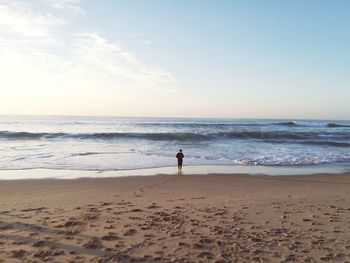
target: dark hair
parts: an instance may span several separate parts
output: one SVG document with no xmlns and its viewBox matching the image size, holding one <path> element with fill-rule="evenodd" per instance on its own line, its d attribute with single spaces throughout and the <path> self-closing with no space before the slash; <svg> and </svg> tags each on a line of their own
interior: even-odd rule
<svg viewBox="0 0 350 263">
<path fill-rule="evenodd" d="M 178 150 L 181 152 L 182 152 L 182 149 Z"/>
</svg>

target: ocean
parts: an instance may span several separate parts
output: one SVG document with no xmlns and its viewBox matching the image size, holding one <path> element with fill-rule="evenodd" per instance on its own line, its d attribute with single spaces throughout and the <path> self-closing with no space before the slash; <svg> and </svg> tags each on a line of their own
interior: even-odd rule
<svg viewBox="0 0 350 263">
<path fill-rule="evenodd" d="M 255 166 L 278 167 L 320 167 L 331 165 L 349 167 L 350 159 L 350 121 L 320 120 L 275 120 L 179 118 L 90 117 L 2 116 L 0 120 L 0 170 L 50 169 L 59 170 L 102 171 L 114 171 L 166 167 L 176 167 L 176 153 L 181 147 L 185 155 L 184 166 Z"/>
</svg>

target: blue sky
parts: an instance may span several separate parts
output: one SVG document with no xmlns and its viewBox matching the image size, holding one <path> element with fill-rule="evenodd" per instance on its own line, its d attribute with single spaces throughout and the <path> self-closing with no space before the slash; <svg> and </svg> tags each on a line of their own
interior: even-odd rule
<svg viewBox="0 0 350 263">
<path fill-rule="evenodd" d="M 54 0 L 20 1 L 0 0 L 0 69 L 0 89 L 5 102 L 0 105 L 0 114 L 109 115 L 120 116 L 222 117 L 245 118 L 295 118 L 350 119 L 350 48 L 350 30 L 350 1 L 203 1 L 180 0 L 176 1 L 146 0 L 102 1 Z"/>
</svg>

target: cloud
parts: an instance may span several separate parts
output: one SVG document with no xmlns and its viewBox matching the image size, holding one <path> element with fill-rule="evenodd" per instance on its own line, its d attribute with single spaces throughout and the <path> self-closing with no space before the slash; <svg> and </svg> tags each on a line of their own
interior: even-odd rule
<svg viewBox="0 0 350 263">
<path fill-rule="evenodd" d="M 152 41 L 146 38 L 146 34 L 144 33 L 139 33 L 138 35 L 137 33 L 138 43 L 142 45 L 148 46 L 152 44 Z"/>
<path fill-rule="evenodd" d="M 152 41 L 147 39 L 140 39 L 138 42 L 143 45 L 146 45 L 147 46 L 152 44 Z"/>
<path fill-rule="evenodd" d="M 13 71 L 18 75 L 22 74 L 21 70 L 25 71 L 24 77 L 30 75 L 39 77 L 35 84 L 27 81 L 27 85 L 41 85 L 44 76 L 49 76 L 50 81 L 42 84 L 46 86 L 54 86 L 55 82 L 63 84 L 64 87 L 78 88 L 78 86 L 94 86 L 101 88 L 99 83 L 103 83 L 104 88 L 112 88 L 116 91 L 120 91 L 137 92 L 147 94 L 162 92 L 165 93 L 173 92 L 175 80 L 173 76 L 158 66 L 149 64 L 141 61 L 133 54 L 119 44 L 111 42 L 96 33 L 91 32 L 88 32 L 73 36 L 61 42 L 26 41 L 12 40 L 0 38 L 0 47 L 3 52 L 0 55 L 0 66 L 13 65 Z M 62 50 L 65 52 L 54 52 L 54 50 Z M 45 45 L 45 49 L 40 48 Z M 33 77 L 29 78 L 33 81 Z M 12 84 L 10 80 L 8 84 Z"/>
<path fill-rule="evenodd" d="M 52 33 L 52 29 L 56 27 L 65 26 L 66 22 L 56 17 L 49 13 L 43 14 L 36 14 L 22 5 L 17 2 L 12 2 L 4 1 L 1 3 L 0 1 L 0 27 L 2 34 L 12 35 L 17 34 L 24 36 L 31 37 L 44 37 L 49 35 Z"/>
<path fill-rule="evenodd" d="M 86 13 L 80 6 L 80 0 L 45 0 L 49 7 L 56 9 L 63 10 L 71 10 L 79 14 L 86 14 Z"/>
<path fill-rule="evenodd" d="M 144 63 L 139 60 L 130 52 L 123 48 L 120 44 L 111 42 L 96 33 L 83 33 L 76 39 L 75 44 L 74 55 L 79 62 L 87 66 L 95 72 L 100 72 L 106 77 L 114 78 L 114 80 L 118 80 L 120 84 L 124 85 L 124 88 L 129 88 L 140 91 L 147 92 L 172 92 L 174 89 L 173 85 L 175 80 L 174 80 L 173 76 L 161 68 L 157 66 Z"/>
<path fill-rule="evenodd" d="M 47 14 L 39 14 L 14 2 L 6 4 L 0 4 L 0 27 L 7 32 L 14 30 L 22 37 L 6 34 L 0 34 L 0 92 L 4 101 L 0 106 L 0 112 L 14 112 L 19 113 L 20 105 L 27 108 L 44 107 L 49 110 L 51 107 L 62 108 L 62 103 L 74 103 L 75 107 L 85 109 L 89 104 L 93 109 L 88 112 L 78 112 L 84 114 L 104 107 L 106 112 L 117 105 L 127 107 L 130 101 L 141 101 L 161 94 L 165 95 L 175 91 L 175 78 L 161 67 L 141 60 L 121 43 L 110 40 L 99 33 L 86 31 L 82 33 L 69 34 L 61 30 L 59 34 L 54 34 L 57 27 L 69 23 Z M 43 109 L 39 108 L 39 112 Z"/>
</svg>

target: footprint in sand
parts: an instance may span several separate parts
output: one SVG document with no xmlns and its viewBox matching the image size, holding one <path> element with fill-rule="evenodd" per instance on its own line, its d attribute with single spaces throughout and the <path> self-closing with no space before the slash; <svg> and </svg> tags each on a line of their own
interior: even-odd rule
<svg viewBox="0 0 350 263">
<path fill-rule="evenodd" d="M 109 233 L 101 238 L 102 240 L 107 241 L 113 241 L 121 239 L 117 234 L 118 233 L 113 232 L 109 232 Z"/>
<path fill-rule="evenodd" d="M 25 257 L 28 253 L 27 251 L 20 249 L 19 250 L 15 250 L 11 251 L 11 255 L 9 255 L 13 258 L 21 258 Z"/>
<path fill-rule="evenodd" d="M 102 247 L 102 243 L 101 243 L 100 239 L 99 239 L 95 237 L 94 237 L 92 238 L 88 241 L 88 242 L 83 245 L 84 248 L 89 249 L 97 249 Z"/>
<path fill-rule="evenodd" d="M 197 200 L 202 200 L 206 198 L 207 197 L 193 197 L 190 199 Z"/>
<path fill-rule="evenodd" d="M 150 209 L 157 209 L 162 207 L 156 204 L 157 203 L 153 203 L 149 206 L 145 208 Z"/>
<path fill-rule="evenodd" d="M 130 236 L 135 234 L 136 232 L 137 234 L 137 230 L 132 228 L 127 230 L 122 234 L 125 236 Z"/>
</svg>

